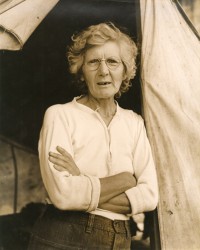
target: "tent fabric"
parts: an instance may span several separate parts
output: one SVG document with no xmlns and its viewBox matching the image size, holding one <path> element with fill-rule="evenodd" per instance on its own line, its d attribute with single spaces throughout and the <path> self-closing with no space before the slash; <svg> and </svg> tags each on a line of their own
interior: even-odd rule
<svg viewBox="0 0 200 250">
<path fill-rule="evenodd" d="M 26 0 L 16 0 L 12 1 L 12 0 L 11 1 L 7 0 L 0 0 L 0 14 L 14 7 L 20 3 L 24 1 Z"/>
<path fill-rule="evenodd" d="M 45 203 L 46 193 L 41 176 L 40 171 L 38 155 L 32 151 L 28 148 L 23 146 L 0 135 L 0 203 L 1 201 L 0 210 L 0 218 L 3 215 L 18 213 L 29 204 L 34 203 Z M 1 246 L 2 241 L 0 244 L 0 249 L 2 249 Z M 3 235 L 1 234 L 1 240 Z M 1 219 L 0 223 L 2 223 Z"/>
<path fill-rule="evenodd" d="M 199 235 L 200 229 L 200 50 L 200 44 L 198 39 L 180 13 L 174 1 L 170 0 L 140 0 L 141 16 L 142 42 L 141 65 L 141 75 L 144 115 L 148 134 L 152 148 L 157 169 L 160 195 L 158 210 L 158 214 L 161 245 L 162 249 L 177 250 L 195 250 L 200 248 L 200 239 Z"/>
<path fill-rule="evenodd" d="M 200 1 L 198 0 L 181 0 L 181 5 L 186 12 L 188 16 L 189 19 L 191 20 L 195 27 L 198 32 L 200 33 L 200 10 L 199 12 L 200 6 Z M 178 4 L 176 5 L 180 5 L 178 1 L 174 1 Z"/>
<path fill-rule="evenodd" d="M 33 32 L 40 23 L 50 11 L 57 3 L 60 0 L 27 0 L 23 1 L 15 0 L 11 1 L 7 0 L 8 1 L 1 1 L 0 4 L 0 49 L 5 50 L 20 50 Z"/>
</svg>

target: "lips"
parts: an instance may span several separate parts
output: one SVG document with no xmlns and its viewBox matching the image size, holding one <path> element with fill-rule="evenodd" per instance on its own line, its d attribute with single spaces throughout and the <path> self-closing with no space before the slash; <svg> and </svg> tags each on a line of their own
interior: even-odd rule
<svg viewBox="0 0 200 250">
<path fill-rule="evenodd" d="M 111 84 L 111 82 L 105 81 L 103 82 L 98 82 L 97 85 L 103 86 Z"/>
</svg>

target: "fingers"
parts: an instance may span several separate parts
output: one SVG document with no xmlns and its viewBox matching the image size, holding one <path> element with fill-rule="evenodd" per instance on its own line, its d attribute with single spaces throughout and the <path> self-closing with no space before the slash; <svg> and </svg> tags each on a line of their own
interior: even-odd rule
<svg viewBox="0 0 200 250">
<path fill-rule="evenodd" d="M 59 153 L 49 152 L 49 161 L 53 163 L 54 164 L 54 168 L 59 171 L 63 171 L 67 170 L 70 174 L 75 175 L 80 175 L 80 171 L 78 167 L 76 165 L 72 157 L 67 151 L 60 147 L 58 147 L 56 148 Z"/>
<path fill-rule="evenodd" d="M 67 170 L 65 168 L 58 165 L 53 165 L 54 168 L 60 172 L 65 171 Z"/>
<path fill-rule="evenodd" d="M 52 155 L 51 156 L 50 154 L 49 159 L 53 164 L 60 166 L 64 168 L 67 168 L 67 164 L 65 163 L 67 163 L 64 159 L 63 160 L 61 155 L 61 157 Z"/>
<path fill-rule="evenodd" d="M 123 172 L 119 174 L 124 181 L 129 187 L 130 188 L 135 187 L 137 185 L 137 181 L 135 177 L 134 175 L 133 177 L 133 174 L 129 172 Z"/>
<path fill-rule="evenodd" d="M 60 154 L 70 158 L 72 158 L 72 157 L 66 150 L 59 146 L 56 147 L 57 150 Z"/>
<path fill-rule="evenodd" d="M 69 162 L 71 159 L 70 160 L 68 156 L 63 156 L 63 155 L 51 152 L 49 152 L 49 155 L 50 161 L 53 160 L 59 160 L 65 162 Z"/>
<path fill-rule="evenodd" d="M 80 171 L 78 167 L 74 164 L 69 164 L 61 159 L 57 159 L 51 156 L 49 157 L 49 161 L 53 163 L 54 164 L 53 166 L 56 170 L 61 171 L 59 172 L 66 171 L 66 169 L 69 173 L 70 174 L 74 176 L 76 175 L 76 176 L 80 175 Z"/>
<path fill-rule="evenodd" d="M 58 146 L 57 145 L 57 150 L 60 154 L 52 152 L 49 152 L 49 159 L 52 163 L 60 165 L 64 167 L 66 166 L 65 162 L 69 164 L 73 164 L 74 162 L 73 158 L 72 157 L 67 151 L 62 148 Z"/>
</svg>

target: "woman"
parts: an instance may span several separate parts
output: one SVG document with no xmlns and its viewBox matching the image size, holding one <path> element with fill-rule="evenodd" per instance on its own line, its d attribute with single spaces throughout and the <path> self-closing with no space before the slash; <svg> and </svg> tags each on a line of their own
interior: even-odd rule
<svg viewBox="0 0 200 250">
<path fill-rule="evenodd" d="M 47 110 L 45 115 L 39 143 L 39 153 L 42 177 L 48 194 L 48 204 L 43 214 L 36 223 L 30 244 L 29 249 L 130 249 L 131 238 L 130 223 L 130 217 L 143 212 L 155 209 L 157 204 L 158 196 L 156 175 L 150 147 L 146 134 L 142 118 L 132 111 L 123 109 L 114 100 L 130 88 L 130 80 L 134 77 L 136 68 L 135 61 L 137 53 L 136 45 L 129 36 L 123 33 L 111 23 L 102 23 L 98 25 L 91 26 L 76 36 L 72 37 L 73 43 L 69 50 L 68 57 L 71 73 L 76 74 L 82 86 L 83 95 L 75 98 L 72 102 L 61 105 L 54 105 Z"/>
</svg>

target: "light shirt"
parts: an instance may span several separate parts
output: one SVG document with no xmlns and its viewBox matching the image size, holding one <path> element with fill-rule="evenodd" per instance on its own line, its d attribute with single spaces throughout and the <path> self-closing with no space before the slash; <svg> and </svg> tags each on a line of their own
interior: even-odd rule
<svg viewBox="0 0 200 250">
<path fill-rule="evenodd" d="M 51 202 L 60 209 L 67 210 L 78 210 L 90 212 L 96 214 L 112 219 L 128 219 L 128 216 L 101 209 L 97 209 L 100 195 L 100 183 L 99 178 L 110 176 L 126 171 L 131 173 L 137 178 L 137 186 L 130 189 L 125 192 L 130 202 L 133 215 L 154 209 L 157 205 L 158 197 L 156 172 L 148 139 L 147 138 L 143 120 L 141 117 L 132 111 L 123 109 L 117 105 L 117 111 L 108 127 L 104 122 L 98 112 L 93 110 L 86 106 L 77 102 L 75 97 L 72 102 L 52 106 L 47 109 L 44 118 L 43 126 L 41 130 L 39 144 L 39 154 L 42 178 Z M 49 151 L 56 152 L 57 145 L 63 148 L 71 154 L 81 173 L 81 176 L 72 176 L 66 171 L 61 172 L 55 169 L 52 164 L 48 159 L 48 155 Z"/>
</svg>

